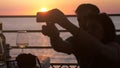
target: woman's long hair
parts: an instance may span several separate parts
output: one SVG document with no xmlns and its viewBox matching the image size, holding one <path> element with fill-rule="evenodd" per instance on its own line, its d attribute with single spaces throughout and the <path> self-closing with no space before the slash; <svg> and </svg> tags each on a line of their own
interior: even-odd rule
<svg viewBox="0 0 120 68">
<path fill-rule="evenodd" d="M 106 44 L 110 42 L 115 41 L 116 34 L 115 31 L 115 27 L 112 21 L 106 13 L 102 13 L 91 17 L 89 17 L 88 21 L 91 21 L 88 23 L 93 22 L 95 22 L 99 24 L 101 24 L 102 27 L 104 32 L 103 37 L 101 41 L 105 44 Z"/>
</svg>

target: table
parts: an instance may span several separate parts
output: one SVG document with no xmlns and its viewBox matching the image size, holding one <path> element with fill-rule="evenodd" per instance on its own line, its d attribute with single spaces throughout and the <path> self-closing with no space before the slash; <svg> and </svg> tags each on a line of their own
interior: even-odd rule
<svg viewBox="0 0 120 68">
<path fill-rule="evenodd" d="M 42 68 L 49 68 L 50 66 L 50 58 L 47 56 L 37 56 L 40 62 Z M 16 62 L 15 58 L 16 60 L 16 57 L 12 57 L 8 59 L 7 62 L 7 68 L 12 68 L 14 66 L 15 68 L 17 66 Z M 12 63 L 12 67 L 11 66 Z M 5 66 L 4 68 L 6 68 Z M 38 66 L 38 63 L 37 64 Z"/>
</svg>

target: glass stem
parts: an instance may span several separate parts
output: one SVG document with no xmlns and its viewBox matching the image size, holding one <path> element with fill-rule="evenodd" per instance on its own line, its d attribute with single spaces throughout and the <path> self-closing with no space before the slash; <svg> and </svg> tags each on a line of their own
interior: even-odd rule
<svg viewBox="0 0 120 68">
<path fill-rule="evenodd" d="M 24 48 L 22 48 L 22 53 L 24 53 Z"/>
</svg>

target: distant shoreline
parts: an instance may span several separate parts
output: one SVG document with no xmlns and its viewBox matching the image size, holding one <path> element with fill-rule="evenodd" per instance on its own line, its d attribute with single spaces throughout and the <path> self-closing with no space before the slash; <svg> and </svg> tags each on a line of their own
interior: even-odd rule
<svg viewBox="0 0 120 68">
<path fill-rule="evenodd" d="M 36 15 L 0 15 L 0 18 L 5 17 L 36 17 Z M 120 14 L 107 14 L 110 16 L 120 16 Z M 76 17 L 76 15 L 65 15 L 68 17 Z"/>
</svg>

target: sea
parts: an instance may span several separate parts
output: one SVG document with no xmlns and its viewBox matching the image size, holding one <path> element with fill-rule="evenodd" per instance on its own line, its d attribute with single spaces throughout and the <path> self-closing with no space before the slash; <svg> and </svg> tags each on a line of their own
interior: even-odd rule
<svg viewBox="0 0 120 68">
<path fill-rule="evenodd" d="M 36 22 L 36 17 L 0 17 L 0 22 L 4 23 L 3 24 L 3 30 L 41 30 L 43 25 L 46 25 L 46 22 Z M 50 57 L 50 62 L 53 63 L 77 63 L 77 62 L 74 55 L 72 54 L 69 55 L 64 53 L 58 52 L 57 53 L 54 49 L 50 48 L 52 49 L 24 49 L 24 53 L 29 53 L 33 54 L 37 56 L 46 56 Z M 48 37 L 44 35 L 40 32 L 35 32 L 33 33 L 31 32 L 27 34 L 29 38 L 29 45 L 27 46 L 51 46 L 49 37 Z M 6 38 L 6 42 L 9 44 L 11 45 L 9 46 L 17 46 L 16 43 L 16 39 L 17 33 L 13 32 L 14 33 L 4 33 L 4 34 Z M 120 29 L 120 16 L 110 16 L 110 17 L 112 20 L 114 24 L 116 29 Z M 23 51 L 20 49 L 12 49 L 11 47 L 10 51 L 10 55 L 13 57 L 15 57 L 21 53 Z M 63 39 L 64 40 L 71 36 L 71 34 L 67 32 L 61 32 L 60 35 Z M 68 17 L 68 18 L 74 25 L 78 26 L 77 18 L 75 17 Z M 56 24 L 56 25 L 59 30 L 63 30 L 65 29 Z M 118 31 L 117 34 L 120 34 Z"/>
</svg>

